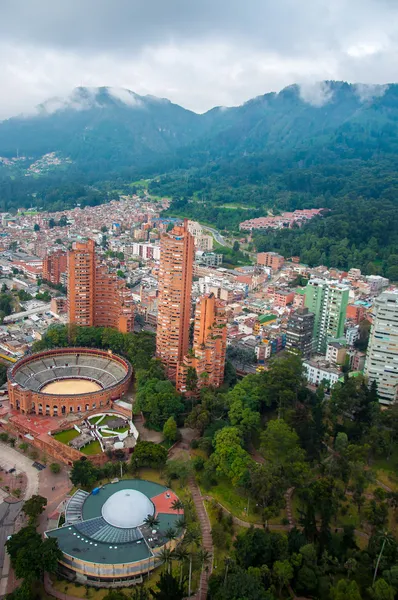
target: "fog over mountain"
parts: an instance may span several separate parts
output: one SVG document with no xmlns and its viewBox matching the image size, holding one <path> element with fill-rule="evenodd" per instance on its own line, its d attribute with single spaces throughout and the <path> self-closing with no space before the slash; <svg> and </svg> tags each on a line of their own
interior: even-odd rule
<svg viewBox="0 0 398 600">
<path fill-rule="evenodd" d="M 396 85 L 379 85 L 349 84 L 342 82 L 325 81 L 309 85 L 290 85 L 278 93 L 269 93 L 255 98 L 237 107 L 217 107 L 203 114 L 197 114 L 167 100 L 148 95 L 142 96 L 123 88 L 103 87 L 77 88 L 66 96 L 49 98 L 30 112 L 0 122 L 0 155 L 10 157 L 18 154 L 36 158 L 50 152 L 58 152 L 82 168 L 98 160 L 106 161 L 100 169 L 111 170 L 127 164 L 142 167 L 153 164 L 156 169 L 163 170 L 158 160 L 165 161 L 164 169 L 169 169 L 172 165 L 202 164 L 205 160 L 248 153 L 261 154 L 267 150 L 277 154 L 292 150 L 331 143 L 340 130 L 346 131 L 350 127 L 371 126 L 380 131 L 389 124 L 391 135 L 394 131 L 398 107 Z"/>
<path fill-rule="evenodd" d="M 4 0 L 0 6 L 0 80 L 1 84 L 0 119 L 27 111 L 51 97 L 63 97 L 76 86 L 97 87 L 106 84 L 112 87 L 133 89 L 137 94 L 171 98 L 173 102 L 198 112 L 204 112 L 216 105 L 237 105 L 264 92 L 279 91 L 295 80 L 307 88 L 317 81 L 330 80 L 384 84 L 398 79 L 397 3 L 390 0 L 342 0 L 332 3 L 328 0 L 278 0 L 253 0 L 248 4 L 240 0 L 169 0 L 149 0 L 144 3 L 133 0 L 71 0 L 61 3 L 44 0 Z"/>
</svg>

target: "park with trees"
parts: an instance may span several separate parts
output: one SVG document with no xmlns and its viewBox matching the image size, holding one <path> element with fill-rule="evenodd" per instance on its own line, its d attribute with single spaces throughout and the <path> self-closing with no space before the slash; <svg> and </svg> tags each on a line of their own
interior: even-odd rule
<svg viewBox="0 0 398 600">
<path fill-rule="evenodd" d="M 315 390 L 307 386 L 300 356 L 284 353 L 269 362 L 268 369 L 239 379 L 230 375 L 221 389 L 203 387 L 198 396 L 187 398 L 178 394 L 165 376 L 162 365 L 153 358 L 154 337 L 146 332 L 132 335 L 99 328 L 68 329 L 58 326 L 50 329 L 39 343 L 40 348 L 71 343 L 112 349 L 130 359 L 135 369 L 135 412 L 144 414 L 147 427 L 163 433 L 164 443 L 139 441 L 129 460 L 114 456 L 100 469 L 87 459 L 75 462 L 71 472 L 72 485 L 88 489 L 121 474 L 127 477 L 142 477 L 171 486 L 184 503 L 181 525 L 186 531 L 183 543 L 173 551 L 165 550 L 161 565 L 139 591 L 110 591 L 108 600 L 128 598 L 162 598 L 173 589 L 173 597 L 185 597 L 197 588 L 202 567 L 209 570 L 209 598 L 217 600 L 247 600 L 289 598 L 294 594 L 308 598 L 332 600 L 343 598 L 359 600 L 395 598 L 398 592 L 398 476 L 398 407 L 381 410 L 375 386 L 369 388 L 363 377 L 350 378 L 346 375 L 327 393 L 321 385 Z M 200 524 L 190 492 L 190 481 L 198 484 L 210 520 L 213 548 L 212 556 L 203 557 Z M 189 449 L 168 452 L 168 448 L 188 427 L 194 434 Z"/>
</svg>

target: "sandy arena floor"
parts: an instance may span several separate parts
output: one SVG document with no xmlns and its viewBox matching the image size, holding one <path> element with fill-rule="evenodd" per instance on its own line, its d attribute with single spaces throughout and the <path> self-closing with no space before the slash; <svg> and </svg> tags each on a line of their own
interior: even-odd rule
<svg viewBox="0 0 398 600">
<path fill-rule="evenodd" d="M 92 392 L 97 391 L 102 389 L 98 383 L 91 381 L 83 379 L 71 379 L 69 380 L 63 380 L 52 382 L 41 388 L 40 392 L 51 394 L 67 395 L 68 394 L 79 394 Z"/>
</svg>

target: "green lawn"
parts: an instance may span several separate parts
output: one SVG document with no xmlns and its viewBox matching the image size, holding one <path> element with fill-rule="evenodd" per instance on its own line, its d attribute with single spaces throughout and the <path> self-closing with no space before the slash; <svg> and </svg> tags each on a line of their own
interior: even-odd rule
<svg viewBox="0 0 398 600">
<path fill-rule="evenodd" d="M 253 512 L 254 507 L 249 505 L 249 514 L 247 514 L 248 501 L 247 497 L 238 494 L 235 488 L 226 480 L 221 480 L 217 485 L 212 487 L 208 490 L 206 490 L 201 487 L 202 494 L 212 497 L 219 502 L 235 516 L 245 521 L 256 523 L 262 522 L 259 516 Z"/>
<path fill-rule="evenodd" d="M 104 417 L 104 418 L 99 425 L 99 427 L 101 427 L 105 425 L 110 421 L 115 420 L 119 416 L 115 414 L 113 415 L 108 415 Z"/>
<path fill-rule="evenodd" d="M 65 430 L 58 433 L 53 436 L 56 440 L 61 442 L 65 444 L 67 444 L 72 440 L 76 438 L 79 434 L 78 430 L 72 429 L 67 429 L 69 430 Z"/>
<path fill-rule="evenodd" d="M 398 491 L 398 478 L 397 474 L 398 464 L 398 446 L 394 451 L 389 459 L 383 458 L 377 459 L 372 462 L 372 470 L 375 474 L 376 478 L 382 482 L 385 485 L 389 487 L 394 491 Z"/>
<path fill-rule="evenodd" d="M 98 416 L 92 417 L 88 419 L 91 424 L 95 424 L 102 419 L 102 415 L 100 415 Z"/>
<path fill-rule="evenodd" d="M 102 452 L 100 444 L 97 440 L 93 440 L 95 441 L 91 442 L 83 448 L 80 449 L 81 452 L 87 455 L 92 455 L 99 454 Z"/>
</svg>

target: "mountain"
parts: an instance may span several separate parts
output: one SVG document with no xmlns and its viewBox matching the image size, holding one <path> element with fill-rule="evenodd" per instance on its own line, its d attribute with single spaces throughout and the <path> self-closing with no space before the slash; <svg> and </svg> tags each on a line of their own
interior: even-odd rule
<svg viewBox="0 0 398 600">
<path fill-rule="evenodd" d="M 323 82 L 311 90 L 295 85 L 290 86 L 277 93 L 269 93 L 232 108 L 215 108 L 202 115 L 187 110 L 167 100 L 149 96 L 140 96 L 129 90 L 105 87 L 99 88 L 77 88 L 67 98 L 53 98 L 38 106 L 33 114 L 11 118 L 0 123 L 0 156 L 9 157 L 19 154 L 37 159 L 50 152 L 57 152 L 81 167 L 99 168 L 106 172 L 129 166 L 141 168 L 150 165 L 159 170 L 204 165 L 207 161 L 240 156 L 267 155 L 276 164 L 294 151 L 294 160 L 314 161 L 327 160 L 329 153 L 351 157 L 358 155 L 358 137 L 364 137 L 360 150 L 366 145 L 368 158 L 375 152 L 397 152 L 398 86 L 366 86 L 352 85 L 342 82 Z"/>
<path fill-rule="evenodd" d="M 35 205 L 51 210 L 98 204 L 135 189 L 137 179 L 149 179 L 149 192 L 172 197 L 169 214 L 192 218 L 237 232 L 240 221 L 275 211 L 312 207 L 328 208 L 326 214 L 300 229 L 253 235 L 257 250 L 275 250 L 287 256 L 298 255 L 309 265 L 322 264 L 345 268 L 359 267 L 366 273 L 384 274 L 398 281 L 398 85 L 366 86 L 330 81 L 311 86 L 292 85 L 277 93 L 269 93 L 253 99 L 238 107 L 217 107 L 202 115 L 187 110 L 167 100 L 138 95 L 129 90 L 110 88 L 76 88 L 69 97 L 51 99 L 36 108 L 33 114 L 11 118 L 0 123 L 0 211 Z"/>
<path fill-rule="evenodd" d="M 100 161 L 108 171 L 134 162 L 141 164 L 156 160 L 157 156 L 171 153 L 176 148 L 189 143 L 198 135 L 199 116 L 167 100 L 149 96 L 140 96 L 128 90 L 104 87 L 100 88 L 80 88 L 75 89 L 68 98 L 53 98 L 38 106 L 33 114 L 15 117 L 0 123 L 0 155 L 8 158 L 17 154 L 37 158 L 48 153 L 57 152 L 81 165 L 92 162 Z"/>
</svg>

